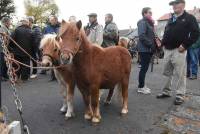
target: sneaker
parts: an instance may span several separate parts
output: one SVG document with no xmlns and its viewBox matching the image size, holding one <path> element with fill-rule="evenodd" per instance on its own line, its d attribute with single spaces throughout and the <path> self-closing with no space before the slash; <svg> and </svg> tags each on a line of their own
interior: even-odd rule
<svg viewBox="0 0 200 134">
<path fill-rule="evenodd" d="M 30 76 L 31 79 L 35 79 L 37 76 L 37 74 L 33 74 Z"/>
<path fill-rule="evenodd" d="M 138 93 L 146 94 L 150 94 L 152 92 L 150 90 L 144 87 L 142 88 L 138 88 L 138 92 L 137 90 Z"/>
<path fill-rule="evenodd" d="M 151 92 L 151 89 L 145 86 L 144 88 L 147 88 L 145 89 Z"/>
<path fill-rule="evenodd" d="M 191 80 L 196 80 L 197 78 L 197 76 L 196 75 L 192 75 L 192 76 L 188 78 Z"/>
</svg>

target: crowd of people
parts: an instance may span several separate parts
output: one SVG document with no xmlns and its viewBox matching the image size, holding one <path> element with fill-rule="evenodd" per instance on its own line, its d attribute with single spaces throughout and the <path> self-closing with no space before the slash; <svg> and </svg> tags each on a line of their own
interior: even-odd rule
<svg viewBox="0 0 200 134">
<path fill-rule="evenodd" d="M 192 80 L 197 79 L 199 59 L 200 59 L 200 35 L 198 23 L 195 17 L 185 11 L 185 0 L 175 0 L 169 3 L 173 8 L 174 12 L 168 22 L 166 26 L 163 38 L 160 44 L 155 41 L 157 37 L 154 28 L 154 21 L 152 18 L 152 10 L 148 7 L 142 8 L 142 19 L 137 22 L 139 40 L 137 46 L 140 58 L 140 63 L 141 67 L 138 80 L 139 81 L 138 90 L 139 93 L 150 94 L 151 90 L 145 84 L 145 79 L 153 53 L 155 52 L 156 48 L 164 47 L 165 51 L 165 61 L 164 72 L 163 74 L 169 78 L 166 84 L 163 88 L 162 93 L 157 96 L 157 98 L 166 98 L 171 96 L 173 76 L 177 76 L 178 78 L 176 90 L 176 95 L 175 104 L 182 104 L 184 101 L 184 97 L 186 89 L 186 76 Z M 37 63 L 35 60 L 40 60 L 42 55 L 39 49 L 40 41 L 45 34 L 56 34 L 59 32 L 60 24 L 56 16 L 53 15 L 48 18 L 48 24 L 43 29 L 36 24 L 34 18 L 29 16 L 21 19 L 19 23 L 13 31 L 10 31 L 11 19 L 8 17 L 4 17 L 1 21 L 0 31 L 9 35 L 29 54 L 35 59 L 33 60 L 13 43 L 10 39 L 6 39 L 6 44 L 11 52 L 13 53 L 15 59 L 27 65 L 32 64 L 33 67 L 37 67 Z M 99 45 L 104 48 L 117 45 L 118 44 L 119 38 L 119 31 L 117 26 L 113 19 L 113 15 L 109 13 L 105 15 L 105 27 L 98 23 L 96 12 L 88 15 L 89 19 L 89 23 L 84 28 L 86 35 L 91 42 Z M 37 69 L 30 70 L 30 68 L 20 65 L 20 69 L 16 72 L 19 79 L 26 81 L 30 78 L 37 78 Z M 1 80 L 8 80 L 7 69 L 2 48 L 0 45 L 1 59 Z M 76 17 L 71 15 L 68 22 L 76 22 Z M 51 70 L 51 81 L 56 80 L 53 70 Z M 41 70 L 40 74 L 46 74 L 47 70 Z"/>
</svg>

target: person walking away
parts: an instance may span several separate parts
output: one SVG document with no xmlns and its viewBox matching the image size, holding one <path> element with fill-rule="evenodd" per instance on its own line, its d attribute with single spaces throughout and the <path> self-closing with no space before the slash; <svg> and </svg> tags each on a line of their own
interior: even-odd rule
<svg viewBox="0 0 200 134">
<path fill-rule="evenodd" d="M 1 43 L 0 48 L 0 73 L 1 79 L 2 81 L 6 81 L 8 80 L 7 69 L 7 68 L 4 56 L 2 45 L 3 42 L 6 43 L 7 46 L 9 43 L 9 39 L 5 36 L 4 38 L 1 34 L 0 36 L 2 36 L 0 39 L 0 45 Z M 1 21 L 1 25 L 2 24 L 0 28 L 0 32 L 3 33 L 7 34 L 9 37 L 10 35 L 11 34 L 9 29 L 11 25 L 11 19 L 8 17 L 3 17 Z"/>
<path fill-rule="evenodd" d="M 193 80 L 197 79 L 198 69 L 198 65 L 199 59 L 198 55 L 200 48 L 200 36 L 199 38 L 187 51 L 187 78 L 191 79 L 189 80 Z"/>
<path fill-rule="evenodd" d="M 30 55 L 32 54 L 33 42 L 33 35 L 31 29 L 29 25 L 29 21 L 28 18 L 22 18 L 20 22 L 21 22 L 21 25 L 18 26 L 11 35 L 12 39 L 14 39 L 18 45 L 22 48 Z M 22 63 L 30 66 L 30 57 L 20 49 L 13 43 L 15 42 L 10 41 L 9 47 L 10 51 L 14 54 L 15 61 L 16 60 Z M 27 81 L 30 75 L 30 68 L 24 66 L 20 64 L 19 63 L 20 67 L 19 70 L 17 72 L 18 79 L 21 79 L 23 83 L 24 82 Z M 15 68 L 19 68 L 15 65 L 14 63 Z"/>
<path fill-rule="evenodd" d="M 29 26 L 31 27 L 33 35 L 33 49 L 32 56 L 36 61 L 39 60 L 39 59 L 41 56 L 39 49 L 40 42 L 42 37 L 42 32 L 40 27 L 36 24 L 34 24 L 34 18 L 31 16 L 28 17 L 29 21 Z M 33 79 L 37 77 L 37 69 L 33 69 L 32 72 L 32 76 L 31 74 L 30 78 Z M 33 60 L 31 59 L 33 66 L 33 67 L 37 67 L 37 63 Z"/>
<path fill-rule="evenodd" d="M 186 57 L 187 51 L 186 51 L 192 44 L 196 42 L 199 36 L 199 29 L 197 21 L 195 17 L 184 10 L 185 8 L 185 0 L 174 0 L 169 3 L 173 8 L 174 12 L 166 25 L 164 35 L 162 41 L 162 46 L 164 46 L 165 50 L 165 61 L 164 72 L 163 74 L 168 77 L 168 79 L 162 91 L 162 93 L 157 95 L 157 98 L 160 99 L 167 98 L 171 96 L 171 94 L 173 78 L 175 76 L 177 77 L 176 86 L 176 97 L 174 103 L 176 105 L 181 105 L 184 101 L 185 94 L 186 90 Z"/>
<path fill-rule="evenodd" d="M 138 93 L 149 94 L 151 93 L 151 89 L 147 88 L 145 84 L 146 73 L 147 73 L 152 56 L 155 49 L 156 44 L 155 43 L 154 25 L 154 22 L 152 18 L 152 12 L 150 7 L 146 7 L 142 9 L 142 14 L 143 18 L 137 23 L 138 29 L 138 34 L 139 38 L 138 43 L 137 45 L 140 58 L 140 62 L 141 66 L 139 74 L 139 78 Z"/>
<path fill-rule="evenodd" d="M 60 25 L 58 21 L 58 18 L 55 16 L 53 15 L 49 17 L 49 23 L 44 29 L 43 35 L 50 34 L 57 34 L 59 31 Z M 51 70 L 51 77 L 50 81 L 52 81 L 56 80 L 56 78 L 53 70 Z M 41 74 L 46 74 L 46 70 L 42 70 Z"/>
<path fill-rule="evenodd" d="M 113 21 L 113 15 L 109 13 L 105 15 L 105 26 L 103 32 L 103 40 L 102 47 L 107 48 L 105 47 L 113 46 L 117 45 L 119 41 L 119 31 L 117 26 Z"/>
<path fill-rule="evenodd" d="M 102 25 L 98 24 L 97 18 L 97 14 L 95 13 L 91 13 L 88 15 L 89 19 L 89 24 L 88 22 L 87 26 L 84 27 L 85 32 L 88 38 L 91 43 L 95 43 L 99 45 L 100 47 L 103 41 L 103 29 Z"/>
</svg>

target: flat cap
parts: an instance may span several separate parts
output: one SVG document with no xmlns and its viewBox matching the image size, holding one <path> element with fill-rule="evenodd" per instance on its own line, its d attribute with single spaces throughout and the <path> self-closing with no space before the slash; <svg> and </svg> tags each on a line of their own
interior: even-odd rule
<svg viewBox="0 0 200 134">
<path fill-rule="evenodd" d="M 94 17 L 92 16 L 97 17 L 97 14 L 95 13 L 91 13 L 87 15 L 90 17 Z"/>
</svg>

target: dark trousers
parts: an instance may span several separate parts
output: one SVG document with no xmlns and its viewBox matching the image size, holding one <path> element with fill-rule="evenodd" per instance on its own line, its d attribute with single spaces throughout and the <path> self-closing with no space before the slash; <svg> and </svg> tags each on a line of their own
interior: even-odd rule
<svg viewBox="0 0 200 134">
<path fill-rule="evenodd" d="M 21 76 L 21 80 L 28 80 L 28 79 L 30 75 L 30 68 L 26 67 L 22 65 L 20 65 L 20 67 L 18 71 L 17 70 L 17 75 L 19 79 Z M 29 57 L 25 57 L 17 55 L 16 57 L 15 55 L 15 59 L 19 61 L 19 62 L 23 62 L 22 63 L 30 66 L 30 58 Z M 18 66 L 14 65 L 15 68 L 18 68 L 16 67 Z"/>
<path fill-rule="evenodd" d="M 33 60 L 31 58 L 32 65 L 33 67 L 37 67 L 37 63 Z M 37 57 L 37 53 L 33 53 L 35 54 L 32 54 L 32 56 L 35 60 L 39 59 Z M 37 69 L 34 68 L 32 74 L 37 74 Z"/>
<path fill-rule="evenodd" d="M 138 88 L 143 88 L 145 85 L 145 81 L 146 73 L 148 70 L 150 62 L 152 57 L 152 53 L 144 52 L 139 52 L 140 60 L 141 68 L 139 74 L 139 83 Z"/>
<path fill-rule="evenodd" d="M 0 54 L 0 75 L 1 77 L 8 78 L 7 72 L 7 68 L 6 63 L 4 58 L 4 54 L 2 51 Z"/>
</svg>

